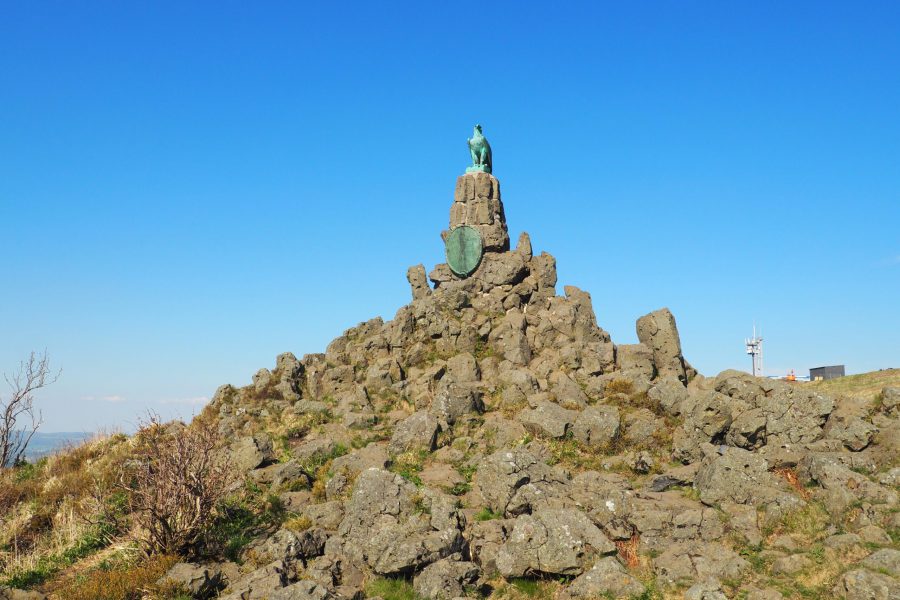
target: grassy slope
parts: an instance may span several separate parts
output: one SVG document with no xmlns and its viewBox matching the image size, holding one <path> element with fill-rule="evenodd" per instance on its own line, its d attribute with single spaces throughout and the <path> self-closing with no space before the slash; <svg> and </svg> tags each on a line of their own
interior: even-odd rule
<svg viewBox="0 0 900 600">
<path fill-rule="evenodd" d="M 876 397 L 885 386 L 900 386 L 900 369 L 887 369 L 863 374 L 852 375 L 836 379 L 812 382 L 805 384 L 830 395 L 841 395 L 855 398 L 872 399 Z"/>
</svg>

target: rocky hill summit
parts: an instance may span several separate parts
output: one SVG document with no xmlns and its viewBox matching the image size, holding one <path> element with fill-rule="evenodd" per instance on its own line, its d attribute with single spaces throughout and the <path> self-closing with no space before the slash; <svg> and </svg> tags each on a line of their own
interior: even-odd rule
<svg viewBox="0 0 900 600">
<path fill-rule="evenodd" d="M 580 598 L 684 597 L 694 599 L 807 597 L 810 589 L 849 598 L 900 598 L 898 425 L 896 401 L 842 403 L 804 387 L 730 371 L 705 379 L 683 357 L 675 318 L 664 308 L 637 319 L 638 344 L 615 344 L 597 322 L 589 293 L 569 285 L 557 296 L 556 260 L 546 252 L 536 256 L 526 233 L 511 250 L 499 180 L 485 172 L 459 176 L 450 213 L 450 230 L 466 224 L 479 230 L 485 253 L 473 275 L 461 279 L 442 263 L 428 275 L 421 264 L 407 271 L 413 299 L 387 323 L 377 318 L 354 327 L 330 343 L 324 354 L 279 356 L 274 370 L 260 369 L 249 388 L 221 387 L 211 404 L 223 433 L 234 438 L 233 457 L 251 479 L 283 490 L 283 502 L 309 526 L 301 531 L 284 528 L 253 546 L 259 569 L 234 579 L 225 598 L 357 597 L 377 578 L 402 578 L 422 598 L 455 598 L 530 589 L 525 581 L 551 586 L 554 596 Z M 281 457 L 266 432 L 276 421 L 289 428 Z"/>
<path fill-rule="evenodd" d="M 219 555 L 174 564 L 163 579 L 176 582 L 188 597 L 248 600 L 368 598 L 686 598 L 691 600 L 807 598 L 900 599 L 900 420 L 900 389 L 887 387 L 877 399 L 832 398 L 804 385 L 757 378 L 734 370 L 704 378 L 684 359 L 675 318 L 665 307 L 636 319 L 637 344 L 616 344 L 598 324 L 588 292 L 569 286 L 558 296 L 555 258 L 545 252 L 535 255 L 528 235 L 523 233 L 512 250 L 498 180 L 487 172 L 474 172 L 458 177 L 447 232 L 466 225 L 479 231 L 484 251 L 472 275 L 461 278 L 446 264 L 408 269 L 412 300 L 387 323 L 378 317 L 345 331 L 320 354 L 278 356 L 273 369 L 259 369 L 248 387 L 221 386 L 204 412 L 228 442 L 227 457 L 243 484 L 277 499 L 283 517 L 253 531 Z"/>
</svg>

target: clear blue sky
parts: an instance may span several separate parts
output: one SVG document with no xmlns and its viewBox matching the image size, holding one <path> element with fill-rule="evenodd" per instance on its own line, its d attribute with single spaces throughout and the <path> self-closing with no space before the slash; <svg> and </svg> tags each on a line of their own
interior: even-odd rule
<svg viewBox="0 0 900 600">
<path fill-rule="evenodd" d="M 144 410 L 190 416 L 220 383 L 244 384 L 280 352 L 315 353 L 346 328 L 378 314 L 390 318 L 409 298 L 406 267 L 443 261 L 439 231 L 446 226 L 455 180 L 469 162 L 464 140 L 479 121 L 492 145 L 512 234 L 528 231 L 536 248 L 557 256 L 561 287 L 569 283 L 591 291 L 599 323 L 620 343 L 634 342 L 634 319 L 664 305 L 677 316 L 686 357 L 705 374 L 750 366 L 742 346 L 755 321 L 763 327 L 770 373 L 842 362 L 853 373 L 900 365 L 900 2 L 389 3 L 309 2 L 4 2 L 0 14 L 0 370 L 10 371 L 29 350 L 46 348 L 64 374 L 41 398 L 48 431 L 130 427 Z"/>
</svg>

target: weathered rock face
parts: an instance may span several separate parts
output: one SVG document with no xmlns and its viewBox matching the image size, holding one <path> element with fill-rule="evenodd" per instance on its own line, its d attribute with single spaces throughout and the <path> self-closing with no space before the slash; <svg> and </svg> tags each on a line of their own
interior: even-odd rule
<svg viewBox="0 0 900 600">
<path fill-rule="evenodd" d="M 342 553 L 360 564 L 364 564 L 378 574 L 395 574 L 412 572 L 460 550 L 463 544 L 461 529 L 464 524 L 455 508 L 456 502 L 453 497 L 429 490 L 420 494 L 414 485 L 397 475 L 377 469 L 369 469 L 359 476 L 346 509 L 346 514 L 338 531 L 338 538 L 329 539 L 331 554 Z"/>
<path fill-rule="evenodd" d="M 638 319 L 636 326 L 638 338 L 643 345 L 650 349 L 657 373 L 662 376 L 673 376 L 686 382 L 686 375 L 680 340 L 674 317 L 667 307 L 653 312 Z"/>
<path fill-rule="evenodd" d="M 514 528 L 507 541 L 500 549 L 496 560 L 499 573 L 506 577 L 520 577 L 526 574 L 540 574 L 579 575 L 598 558 L 616 552 L 616 546 L 582 512 L 572 509 L 553 510 L 545 509 L 530 515 L 521 515 L 516 520 Z"/>
<path fill-rule="evenodd" d="M 467 224 L 479 229 L 487 242 L 484 260 L 472 276 L 461 280 L 440 264 L 431 272 L 432 289 L 420 264 L 407 272 L 413 299 L 390 320 L 372 319 L 347 330 L 320 354 L 280 356 L 274 370 L 260 370 L 249 387 L 221 387 L 209 408 L 230 440 L 233 465 L 298 515 L 304 531 L 273 527 L 245 549 L 244 564 L 261 568 L 228 580 L 230 598 L 355 598 L 374 576 L 411 578 L 416 593 L 423 598 L 456 598 L 503 587 L 502 578 L 560 578 L 560 598 L 632 597 L 656 587 L 665 597 L 774 599 L 790 580 L 819 581 L 816 591 L 846 597 L 891 597 L 898 576 L 894 537 L 899 529 L 900 393 L 886 387 L 880 403 L 832 399 L 811 387 L 761 379 L 731 370 L 709 379 L 698 375 L 684 359 L 674 317 L 666 308 L 641 317 L 636 325 L 640 343 L 617 345 L 598 324 L 590 294 L 571 285 L 558 297 L 555 259 L 535 252 L 526 233 L 511 251 L 498 184 L 490 174 L 461 176 L 451 213 L 451 227 Z M 840 573 L 815 574 L 816 568 L 844 560 Z M 197 565 L 184 581 L 204 581 L 203 566 Z"/>
</svg>

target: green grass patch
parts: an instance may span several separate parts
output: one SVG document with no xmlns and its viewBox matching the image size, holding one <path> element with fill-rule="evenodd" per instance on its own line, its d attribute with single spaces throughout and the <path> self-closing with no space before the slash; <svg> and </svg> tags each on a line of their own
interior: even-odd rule
<svg viewBox="0 0 900 600">
<path fill-rule="evenodd" d="M 420 600 L 414 590 L 411 580 L 400 578 L 378 577 L 367 583 L 365 587 L 365 592 L 367 597 L 380 597 L 384 600 Z"/>
</svg>

